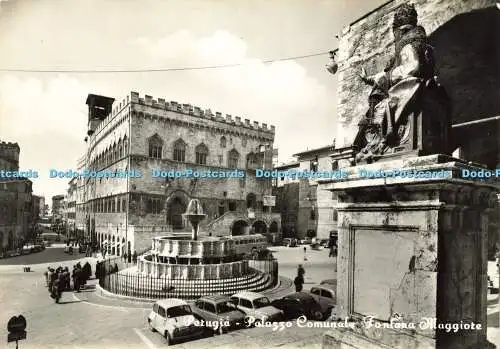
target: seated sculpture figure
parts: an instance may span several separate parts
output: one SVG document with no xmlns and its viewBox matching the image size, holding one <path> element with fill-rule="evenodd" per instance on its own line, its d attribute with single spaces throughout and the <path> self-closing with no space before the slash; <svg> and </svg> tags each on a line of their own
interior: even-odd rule
<svg viewBox="0 0 500 349">
<path fill-rule="evenodd" d="M 413 127 L 409 115 L 422 115 L 422 94 L 430 91 L 434 97 L 443 100 L 446 96 L 444 90 L 439 84 L 434 72 L 435 66 L 433 48 L 429 45 L 427 36 L 424 28 L 417 24 L 417 13 L 413 5 L 404 4 L 395 11 L 393 25 L 395 53 L 383 71 L 369 77 L 363 67 L 359 75 L 363 82 L 373 87 L 369 97 L 369 110 L 359 124 L 359 131 L 354 144 L 360 150 L 357 154 L 355 159 L 356 163 L 377 161 L 383 154 L 393 153 L 395 148 L 403 146 L 407 150 L 415 150 L 416 145 L 409 145 L 415 138 L 413 133 L 417 131 L 418 127 Z M 445 127 L 448 121 L 444 119 L 444 123 L 434 124 L 429 127 Z"/>
</svg>

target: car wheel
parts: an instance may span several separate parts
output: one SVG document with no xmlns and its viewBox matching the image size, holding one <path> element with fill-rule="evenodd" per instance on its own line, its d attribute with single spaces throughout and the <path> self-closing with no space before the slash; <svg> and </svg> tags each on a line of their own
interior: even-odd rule
<svg viewBox="0 0 500 349">
<path fill-rule="evenodd" d="M 168 332 L 169 331 L 165 331 L 165 332 L 164 336 L 166 341 L 166 345 L 168 346 L 172 345 L 172 340 Z"/>
<path fill-rule="evenodd" d="M 311 315 L 312 315 L 313 320 L 319 321 L 324 320 L 325 316 L 318 308 L 317 310 L 313 310 Z"/>
</svg>

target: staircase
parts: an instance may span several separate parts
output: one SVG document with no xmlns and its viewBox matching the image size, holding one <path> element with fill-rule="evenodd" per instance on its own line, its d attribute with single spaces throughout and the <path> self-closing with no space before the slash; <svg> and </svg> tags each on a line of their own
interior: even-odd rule
<svg viewBox="0 0 500 349">
<path fill-rule="evenodd" d="M 231 227 L 232 223 L 236 220 L 247 220 L 246 216 L 240 212 L 228 211 L 221 216 L 212 221 L 207 224 L 202 228 L 205 232 L 212 233 L 212 235 L 231 235 Z"/>
</svg>

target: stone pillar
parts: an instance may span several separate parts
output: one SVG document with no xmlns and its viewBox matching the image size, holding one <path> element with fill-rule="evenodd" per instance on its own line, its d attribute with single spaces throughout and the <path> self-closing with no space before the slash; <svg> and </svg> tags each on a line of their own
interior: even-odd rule
<svg viewBox="0 0 500 349">
<path fill-rule="evenodd" d="M 341 320 L 350 319 L 352 327 L 332 329 L 325 334 L 323 348 L 375 349 L 400 348 L 436 349 L 487 348 L 486 330 L 487 292 L 487 233 L 489 208 L 495 205 L 495 185 L 482 181 L 461 178 L 461 169 L 480 170 L 467 164 L 443 155 L 432 155 L 347 168 L 350 177 L 324 183 L 328 189 L 338 194 L 338 229 L 339 235 L 337 305 L 336 314 Z M 359 170 L 392 172 L 393 168 L 422 174 L 427 173 L 439 174 L 445 178 L 436 177 L 410 178 L 399 177 L 373 178 L 359 177 Z M 425 325 L 435 323 L 439 326 L 460 326 L 456 332 Z"/>
</svg>

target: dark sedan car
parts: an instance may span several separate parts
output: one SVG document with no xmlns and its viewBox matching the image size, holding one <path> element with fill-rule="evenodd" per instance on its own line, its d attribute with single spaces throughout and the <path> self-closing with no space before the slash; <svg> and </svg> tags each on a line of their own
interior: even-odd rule
<svg viewBox="0 0 500 349">
<path fill-rule="evenodd" d="M 274 300 L 272 303 L 273 306 L 283 311 L 286 318 L 289 319 L 293 319 L 299 317 L 303 315 L 312 320 L 324 320 L 327 316 L 326 311 L 323 311 L 319 303 L 311 294 L 304 292 L 297 292 L 286 296 L 280 299 Z"/>
</svg>

